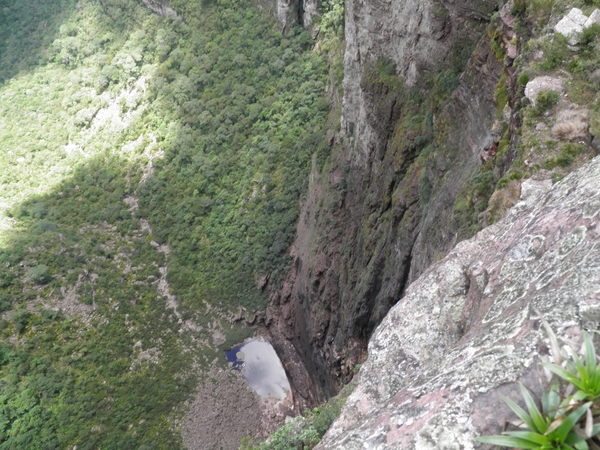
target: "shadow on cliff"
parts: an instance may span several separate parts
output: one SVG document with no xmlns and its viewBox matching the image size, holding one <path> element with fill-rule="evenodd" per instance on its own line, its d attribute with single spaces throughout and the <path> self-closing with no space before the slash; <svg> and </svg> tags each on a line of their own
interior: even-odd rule
<svg viewBox="0 0 600 450">
<path fill-rule="evenodd" d="M 455 245 L 462 222 L 454 213 L 455 201 L 465 184 L 481 165 L 479 152 L 488 145 L 497 107 L 493 96 L 504 67 L 491 51 L 489 37 L 479 35 L 455 41 L 456 60 L 440 61 L 438 66 L 422 73 L 422 79 L 413 86 L 405 86 L 399 76 L 408 67 L 397 67 L 392 59 L 383 56 L 353 59 L 346 54 L 346 67 L 359 64 L 361 70 L 345 74 L 359 79 L 345 83 L 345 89 L 360 89 L 360 100 L 365 123 L 352 123 L 347 117 L 342 119 L 342 129 L 336 136 L 331 165 L 322 174 L 313 168 L 309 192 L 301 214 L 292 253 L 294 265 L 281 289 L 272 295 L 268 324 L 274 334 L 279 333 L 291 341 L 323 396 L 351 380 L 356 366 L 365 358 L 369 336 L 389 310 L 402 296 L 409 283 Z M 466 61 L 465 49 L 477 45 Z M 479 17 L 475 19 L 482 33 L 484 28 Z"/>
</svg>

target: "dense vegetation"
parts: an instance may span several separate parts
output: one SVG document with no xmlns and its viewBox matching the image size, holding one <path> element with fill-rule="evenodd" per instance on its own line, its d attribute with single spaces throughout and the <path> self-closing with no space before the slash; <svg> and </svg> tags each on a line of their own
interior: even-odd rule
<svg viewBox="0 0 600 450">
<path fill-rule="evenodd" d="M 334 421 L 339 415 L 343 406 L 346 402 L 347 397 L 351 394 L 355 387 L 355 383 L 349 383 L 340 392 L 337 396 L 330 399 L 317 407 L 307 411 L 292 420 L 288 420 L 281 426 L 270 434 L 266 441 L 254 442 L 251 437 L 247 437 L 242 440 L 239 450 L 309 450 L 314 448 L 321 440 Z M 358 371 L 359 367 L 354 370 Z"/>
<path fill-rule="evenodd" d="M 264 308 L 266 298 L 255 286 L 261 276 L 276 280 L 286 267 L 300 199 L 305 191 L 313 154 L 319 162 L 327 156 L 323 130 L 328 107 L 325 97 L 326 67 L 307 31 L 297 29 L 285 37 L 248 1 L 171 2 L 179 17 L 159 17 L 133 0 L 0 0 L 0 449 L 96 448 L 141 449 L 181 447 L 181 438 L 172 425 L 194 387 L 193 364 L 209 360 L 250 331 L 225 319 L 241 305 L 250 311 Z M 178 307 L 164 295 L 165 272 Z"/>
</svg>

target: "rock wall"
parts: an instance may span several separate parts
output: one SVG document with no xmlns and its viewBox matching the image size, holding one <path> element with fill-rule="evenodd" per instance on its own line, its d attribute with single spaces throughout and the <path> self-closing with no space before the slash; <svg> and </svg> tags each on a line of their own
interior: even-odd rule
<svg viewBox="0 0 600 450">
<path fill-rule="evenodd" d="M 345 22 L 346 37 L 341 130 L 331 137 L 333 157 L 330 165 L 321 171 L 314 166 L 307 197 L 303 205 L 292 252 L 294 266 L 280 289 L 273 292 L 266 322 L 272 333 L 290 340 L 313 381 L 313 392 L 296 393 L 306 399 L 315 395 L 320 400 L 352 377 L 353 367 L 364 359 L 369 335 L 400 297 L 408 283 L 455 244 L 453 205 L 463 182 L 480 168 L 480 150 L 490 145 L 497 106 L 493 97 L 503 66 L 491 52 L 489 38 L 483 32 L 497 1 L 465 0 L 452 2 L 395 0 L 385 1 L 347 0 Z M 431 127 L 433 151 L 426 166 L 417 158 L 424 149 L 425 131 L 412 133 L 401 126 L 408 100 L 404 93 L 411 86 L 418 90 L 417 80 L 444 65 L 448 66 L 453 53 L 462 48 L 475 48 L 457 88 L 441 111 L 432 111 Z M 382 61 L 394 70 L 391 76 L 406 87 L 399 89 L 378 80 L 376 66 Z M 425 175 L 432 183 L 430 199 L 423 200 L 420 182 Z"/>
<path fill-rule="evenodd" d="M 521 381 L 536 394 L 541 394 L 545 377 L 539 361 L 549 351 L 547 335 L 541 326 L 538 311 L 544 316 L 558 336 L 581 342 L 581 329 L 596 330 L 600 324 L 600 190 L 600 158 L 596 158 L 581 169 L 570 175 L 547 192 L 550 183 L 529 180 L 523 184 L 523 199 L 499 222 L 485 229 L 472 239 L 461 243 L 443 260 L 430 268 L 408 289 L 402 301 L 393 308 L 375 332 L 369 344 L 369 356 L 359 373 L 358 384 L 339 417 L 317 449 L 472 449 L 474 435 L 500 433 L 506 419 L 514 416 L 500 397 L 505 394 L 517 402 L 522 398 L 516 381 Z"/>
<path fill-rule="evenodd" d="M 287 33 L 296 26 L 301 25 L 305 28 L 310 28 L 313 18 L 319 14 L 318 4 L 318 0 L 256 0 L 259 7 L 272 13 L 283 26 L 283 34 Z"/>
<path fill-rule="evenodd" d="M 166 1 L 160 0 L 142 0 L 142 3 L 148 8 L 157 14 L 164 16 L 169 16 L 173 17 L 177 16 L 176 11 L 171 8 Z"/>
<path fill-rule="evenodd" d="M 453 43 L 458 42 L 468 47 L 480 38 L 482 30 L 481 23 L 487 24 L 488 16 L 495 8 L 497 1 L 465 0 L 453 2 L 412 0 L 393 0 L 384 2 L 364 0 L 346 1 L 345 28 L 346 49 L 344 60 L 344 91 L 342 125 L 346 138 L 353 140 L 350 158 L 354 166 L 365 167 L 372 160 L 374 152 L 386 143 L 388 137 L 374 124 L 385 117 L 373 117 L 372 93 L 364 89 L 363 76 L 367 65 L 382 56 L 396 65 L 396 74 L 409 86 L 414 85 L 420 76 L 448 57 Z"/>
</svg>

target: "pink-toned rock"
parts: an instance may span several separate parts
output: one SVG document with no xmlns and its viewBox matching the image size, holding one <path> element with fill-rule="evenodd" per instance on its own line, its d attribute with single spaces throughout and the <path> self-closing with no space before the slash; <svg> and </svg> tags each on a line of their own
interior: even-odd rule
<svg viewBox="0 0 600 450">
<path fill-rule="evenodd" d="M 513 9 L 514 5 L 514 0 L 509 0 L 501 9 L 499 13 L 500 18 L 508 28 L 514 29 L 515 23 L 516 18 L 511 14 L 511 10 Z"/>
<path fill-rule="evenodd" d="M 536 311 L 541 312 L 559 336 L 580 339 L 582 328 L 598 329 L 600 321 L 600 159 L 598 157 L 551 188 L 548 182 L 525 181 L 522 190 L 522 200 L 497 223 L 483 230 L 472 239 L 461 243 L 444 259 L 429 269 L 409 287 L 405 295 L 389 313 L 371 338 L 368 357 L 361 369 L 357 386 L 340 415 L 317 448 L 324 449 L 461 449 L 488 448 L 473 441 L 477 435 L 501 433 L 504 420 L 514 415 L 502 400 L 501 394 L 522 402 L 517 382 L 521 381 L 538 396 L 543 390 L 540 356 L 548 352 L 548 341 Z"/>
</svg>

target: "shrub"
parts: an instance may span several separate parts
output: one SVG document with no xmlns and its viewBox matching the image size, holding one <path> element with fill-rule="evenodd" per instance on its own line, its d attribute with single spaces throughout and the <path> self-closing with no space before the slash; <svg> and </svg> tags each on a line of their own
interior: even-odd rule
<svg viewBox="0 0 600 450">
<path fill-rule="evenodd" d="M 529 9 L 532 16 L 537 19 L 547 16 L 551 11 L 554 4 L 554 0 L 531 0 L 530 2 Z"/>
<path fill-rule="evenodd" d="M 592 443 L 592 448 L 597 448 L 597 444 L 591 439 L 600 433 L 600 423 L 598 423 L 598 414 L 600 394 L 600 369 L 592 340 L 587 332 L 583 330 L 584 344 L 581 358 L 573 351 L 569 352 L 570 358 L 565 362 L 556 336 L 544 318 L 541 322 L 548 332 L 553 363 L 547 362 L 542 364 L 550 376 L 558 376 L 558 378 L 542 396 L 541 411 L 527 389 L 521 383 L 520 387 L 528 411 L 524 410 L 511 399 L 503 397 L 504 400 L 522 422 L 517 431 L 505 431 L 502 436 L 484 436 L 475 439 L 479 442 L 520 449 L 559 450 L 586 450 L 590 447 L 587 443 Z"/>
<path fill-rule="evenodd" d="M 25 310 L 17 310 L 11 313 L 13 324 L 14 322 L 15 331 L 20 334 L 24 331 L 28 324 L 30 319 L 30 313 Z"/>
<path fill-rule="evenodd" d="M 560 66 L 566 61 L 570 60 L 570 52 L 568 48 L 567 41 L 562 35 L 557 34 L 550 39 L 545 41 L 542 46 L 542 49 L 544 53 L 544 59 L 539 63 L 541 68 L 544 70 L 552 70 Z"/>
<path fill-rule="evenodd" d="M 584 29 L 580 36 L 580 46 L 583 48 L 587 47 L 591 47 L 595 40 L 600 34 L 600 24 L 594 23 L 586 29 Z"/>
<path fill-rule="evenodd" d="M 520 85 L 525 86 L 526 86 L 529 81 L 529 77 L 527 73 L 526 72 L 522 72 L 519 76 L 518 81 Z"/>
<path fill-rule="evenodd" d="M 243 439 L 239 448 L 241 450 L 293 450 L 297 449 L 306 450 L 312 449 L 316 446 L 335 420 L 339 415 L 348 395 L 351 393 L 355 386 L 352 382 L 344 388 L 337 397 L 331 399 L 322 405 L 304 413 L 304 416 L 289 420 L 272 434 L 267 441 L 259 443 L 254 442 L 249 436 Z"/>
<path fill-rule="evenodd" d="M 424 170 L 419 178 L 419 191 L 421 200 L 423 204 L 427 204 L 429 202 L 432 191 L 432 185 L 426 173 L 426 170 Z"/>
<path fill-rule="evenodd" d="M 36 284 L 45 284 L 51 281 L 52 277 L 48 272 L 49 268 L 45 265 L 37 265 L 39 266 L 33 267 L 29 270 L 29 277 L 32 282 Z"/>
<path fill-rule="evenodd" d="M 541 114 L 552 108 L 553 106 L 557 104 L 560 97 L 559 93 L 555 91 L 551 90 L 543 90 L 539 92 L 539 93 L 535 101 L 535 105 L 537 113 Z"/>
</svg>

